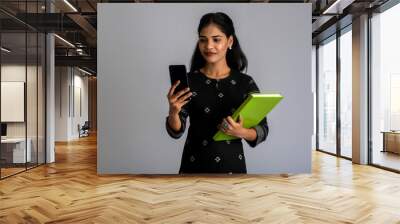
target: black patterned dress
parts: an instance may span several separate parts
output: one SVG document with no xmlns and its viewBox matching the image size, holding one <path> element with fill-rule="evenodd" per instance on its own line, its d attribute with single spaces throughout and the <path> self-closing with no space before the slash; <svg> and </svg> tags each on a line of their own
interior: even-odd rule
<svg viewBox="0 0 400 224">
<path fill-rule="evenodd" d="M 190 120 L 190 124 L 187 137 L 184 148 L 179 173 L 247 173 L 245 158 L 241 139 L 226 141 L 213 141 L 214 134 L 218 131 L 217 125 L 221 123 L 223 118 L 233 114 L 234 110 L 240 106 L 249 93 L 259 92 L 257 85 L 250 76 L 235 70 L 231 70 L 230 74 L 226 78 L 220 79 L 211 79 L 199 71 L 188 74 L 189 84 L 192 95 L 190 102 L 183 107 L 179 115 L 182 124 L 181 129 L 177 132 L 170 128 L 167 117 L 166 124 L 166 128 L 169 135 L 174 138 L 180 138 L 185 132 L 187 116 Z M 246 141 L 250 146 L 254 147 L 266 139 L 269 130 L 266 118 L 264 118 L 258 125 L 254 127 L 257 133 L 257 138 L 253 141 Z"/>
</svg>

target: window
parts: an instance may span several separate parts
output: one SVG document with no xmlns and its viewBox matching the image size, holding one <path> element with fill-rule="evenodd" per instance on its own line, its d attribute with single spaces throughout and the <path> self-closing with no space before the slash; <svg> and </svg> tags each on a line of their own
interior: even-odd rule
<svg viewBox="0 0 400 224">
<path fill-rule="evenodd" d="M 340 144 L 341 142 L 340 152 L 341 156 L 352 158 L 352 37 L 351 26 L 350 26 L 343 31 L 340 37 L 340 123 Z"/>
<path fill-rule="evenodd" d="M 336 83 L 336 36 L 333 36 L 324 43 L 319 45 L 318 52 L 318 118 L 318 149 L 332 153 L 336 153 Z"/>
<path fill-rule="evenodd" d="M 371 155 L 373 164 L 386 167 L 393 169 L 400 170 L 400 83 L 400 65 L 399 61 L 400 43 L 400 31 L 397 26 L 400 22 L 400 6 L 399 4 L 381 13 L 373 15 L 371 22 L 371 38 L 372 42 L 371 57 L 372 61 L 371 68 L 372 68 L 371 75 L 371 121 L 372 153 Z"/>
</svg>

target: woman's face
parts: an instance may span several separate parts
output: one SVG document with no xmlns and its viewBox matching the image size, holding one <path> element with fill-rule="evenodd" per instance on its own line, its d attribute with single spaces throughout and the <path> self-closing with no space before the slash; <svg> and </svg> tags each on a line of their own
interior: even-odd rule
<svg viewBox="0 0 400 224">
<path fill-rule="evenodd" d="M 233 43 L 233 38 L 231 35 L 229 38 L 214 24 L 210 24 L 202 29 L 199 36 L 198 46 L 201 53 L 204 59 L 209 63 L 215 63 L 225 59 L 227 50 Z"/>
</svg>

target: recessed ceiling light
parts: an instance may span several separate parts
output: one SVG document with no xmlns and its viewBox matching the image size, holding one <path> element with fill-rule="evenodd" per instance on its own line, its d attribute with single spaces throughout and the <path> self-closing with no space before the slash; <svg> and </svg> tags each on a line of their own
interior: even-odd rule
<svg viewBox="0 0 400 224">
<path fill-rule="evenodd" d="M 325 10 L 324 11 L 322 14 L 332 13 L 331 10 L 335 8 L 336 6 L 337 8 L 337 6 L 341 0 L 337 0 Z"/>
<path fill-rule="evenodd" d="M 60 36 L 56 34 L 54 34 L 55 36 L 56 37 L 68 45 L 74 48 L 75 48 L 75 45 L 74 45 L 65 39 Z"/>
<path fill-rule="evenodd" d="M 10 53 L 12 51 L 4 47 L 1 47 L 1 51 L 3 51 L 7 53 Z"/>
<path fill-rule="evenodd" d="M 89 75 L 92 76 L 92 74 L 87 71 L 82 69 L 78 67 L 78 71 L 79 70 L 84 73 Z"/>
<path fill-rule="evenodd" d="M 69 2 L 67 1 L 69 0 L 64 0 L 64 1 L 73 11 L 78 12 L 78 10 Z"/>
</svg>

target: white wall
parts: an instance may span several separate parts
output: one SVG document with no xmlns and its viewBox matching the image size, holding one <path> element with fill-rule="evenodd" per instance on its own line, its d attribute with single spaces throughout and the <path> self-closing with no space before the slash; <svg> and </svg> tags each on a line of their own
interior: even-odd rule
<svg viewBox="0 0 400 224">
<path fill-rule="evenodd" d="M 78 124 L 83 125 L 84 122 L 88 120 L 88 78 L 81 72 L 75 68 L 69 67 L 56 67 L 55 88 L 55 141 L 67 141 L 78 138 Z M 82 114 L 80 114 L 76 105 L 80 103 L 78 101 L 79 89 L 81 96 L 80 98 L 82 107 Z"/>
<path fill-rule="evenodd" d="M 1 81 L 10 82 L 24 82 L 26 86 L 26 106 L 24 105 L 21 112 L 26 114 L 26 120 L 22 122 L 7 122 L 7 137 L 12 138 L 19 138 L 27 136 L 30 141 L 31 154 L 33 162 L 37 162 L 35 158 L 39 158 L 39 163 L 44 163 L 44 144 L 45 146 L 44 137 L 45 132 L 44 127 L 45 123 L 44 118 L 44 84 L 43 80 L 44 76 L 41 66 L 30 66 L 32 65 L 25 66 L 25 64 L 10 63 L 1 65 Z M 1 108 L 3 111 L 11 108 Z M 2 94 L 2 98 L 7 97 Z M 12 113 L 14 111 L 8 111 Z M 15 110 L 14 113 L 18 113 Z M 37 157 L 37 153 L 40 155 Z"/>
<path fill-rule="evenodd" d="M 73 82 L 75 93 L 74 91 L 75 96 L 72 97 L 75 99 L 73 111 L 74 109 L 76 113 L 72 113 L 73 116 L 71 121 L 72 123 L 72 128 L 71 133 L 74 139 L 75 138 L 79 137 L 78 129 L 77 128 L 78 124 L 83 125 L 85 121 L 88 121 L 88 77 L 86 76 L 82 76 L 83 73 L 75 69 L 74 74 L 75 72 L 74 79 L 74 84 Z M 81 107 L 81 111 L 80 112 L 79 107 Z M 79 100 L 81 101 L 79 104 Z M 80 99 L 79 97 L 80 94 Z"/>
<path fill-rule="evenodd" d="M 1 66 L 1 81 L 7 81 L 11 82 L 15 81 L 20 82 L 26 82 L 26 73 L 29 76 L 34 75 L 36 78 L 36 67 L 32 66 L 28 66 L 16 64 L 7 64 Z M 25 131 L 26 122 L 7 122 L 7 137 L 25 137 Z M 36 130 L 36 124 L 32 124 L 32 120 L 36 122 L 36 113 L 30 113 L 36 110 L 37 104 L 28 105 L 31 106 L 27 114 L 29 123 L 28 128 L 28 138 L 32 128 L 32 130 Z M 27 94 L 28 98 L 27 103 L 34 101 L 30 98 L 36 98 L 36 88 L 34 89 L 28 88 L 29 92 Z M 32 77 L 28 77 L 30 84 L 36 85 L 36 80 L 33 84 Z M 2 110 L 6 110 L 8 108 L 1 108 Z"/>
<path fill-rule="evenodd" d="M 311 87 L 311 4 L 171 4 L 98 4 L 98 157 L 98 173 L 178 173 L 185 136 L 177 141 L 169 137 L 165 130 L 165 118 L 168 112 L 167 92 L 170 86 L 168 71 L 168 64 L 188 64 L 197 40 L 197 26 L 202 15 L 209 12 L 223 11 L 232 17 L 240 43 L 249 60 L 248 72 L 256 81 L 262 92 L 279 92 L 285 97 L 281 102 L 268 116 L 270 131 L 267 141 L 251 150 L 245 142 L 244 147 L 248 173 L 307 173 L 311 171 L 311 138 L 313 130 L 313 97 Z"/>
<path fill-rule="evenodd" d="M 68 72 L 68 67 L 56 67 L 55 70 L 55 141 L 66 141 L 70 138 L 68 137 L 69 129 L 68 118 L 69 116 L 69 89 L 68 91 L 70 80 L 70 76 Z"/>
<path fill-rule="evenodd" d="M 29 71 L 32 71 L 33 67 L 31 66 L 25 67 L 25 63 L 24 65 L 12 64 L 8 64 L 10 65 L 2 65 L 1 68 L 1 81 L 12 81 L 25 82 L 26 84 L 26 68 L 28 71 L 28 74 L 33 74 Z M 25 135 L 25 122 L 9 122 L 11 123 L 7 123 L 7 136 L 10 137 L 24 137 Z M 6 108 L 1 108 L 1 110 L 6 110 Z"/>
</svg>

